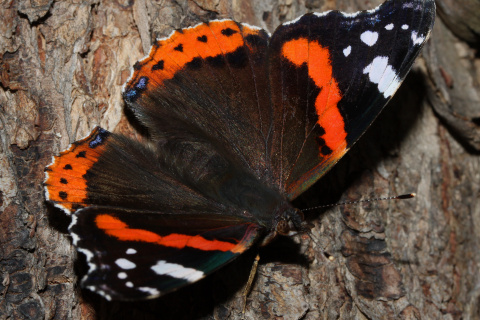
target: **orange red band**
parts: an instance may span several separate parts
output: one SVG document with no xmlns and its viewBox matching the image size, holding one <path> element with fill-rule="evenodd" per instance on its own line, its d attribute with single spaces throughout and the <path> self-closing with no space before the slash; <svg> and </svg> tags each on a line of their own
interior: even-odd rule
<svg viewBox="0 0 480 320">
<path fill-rule="evenodd" d="M 164 81 L 173 78 L 176 73 L 196 58 L 204 59 L 234 52 L 245 44 L 244 37 L 259 34 L 259 30 L 242 25 L 241 30 L 236 22 L 229 20 L 222 20 L 218 21 L 213 21 L 207 24 L 201 24 L 195 27 L 183 29 L 181 32 L 175 31 L 169 38 L 158 41 L 152 48 L 148 56 L 144 60 L 140 61 L 141 69 L 137 70 L 127 84 L 127 87 L 134 87 L 137 80 L 142 77 L 146 77 L 158 85 L 162 85 Z"/>
<path fill-rule="evenodd" d="M 105 233 L 122 241 L 135 241 L 146 242 L 179 249 L 189 247 L 205 251 L 220 251 L 224 252 L 229 251 L 236 251 L 237 244 L 233 243 L 216 240 L 208 240 L 199 235 L 194 236 L 174 233 L 166 236 L 161 236 L 153 232 L 141 229 L 132 229 L 124 222 L 119 219 L 108 214 L 101 214 L 96 217 L 95 222 L 98 228 L 105 231 Z"/>
<path fill-rule="evenodd" d="M 298 67 L 307 64 L 309 77 L 312 79 L 317 87 L 321 88 L 320 94 L 316 97 L 315 106 L 318 117 L 318 124 L 325 130 L 325 134 L 321 136 L 325 141 L 326 145 L 332 150 L 345 149 L 347 145 L 346 140 L 345 124 L 337 105 L 341 99 L 342 95 L 337 82 L 333 76 L 330 55 L 328 48 L 324 48 L 317 41 L 311 41 L 306 38 L 300 38 L 286 42 L 282 48 L 282 55 Z"/>
</svg>

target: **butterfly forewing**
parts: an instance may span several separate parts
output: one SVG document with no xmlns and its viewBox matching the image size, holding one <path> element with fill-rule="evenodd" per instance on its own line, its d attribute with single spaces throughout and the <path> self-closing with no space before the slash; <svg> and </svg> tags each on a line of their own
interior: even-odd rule
<svg viewBox="0 0 480 320">
<path fill-rule="evenodd" d="M 398 88 L 412 65 L 422 46 L 428 37 L 434 21 L 435 9 L 434 1 L 422 0 L 396 1 L 390 0 L 373 10 L 350 14 L 334 11 L 321 14 L 314 13 L 305 15 L 293 22 L 282 25 L 273 34 L 269 50 L 272 96 L 274 107 L 274 133 L 271 152 L 279 157 L 272 157 L 272 169 L 291 199 L 297 196 L 310 186 L 338 161 L 373 121 Z"/>
</svg>

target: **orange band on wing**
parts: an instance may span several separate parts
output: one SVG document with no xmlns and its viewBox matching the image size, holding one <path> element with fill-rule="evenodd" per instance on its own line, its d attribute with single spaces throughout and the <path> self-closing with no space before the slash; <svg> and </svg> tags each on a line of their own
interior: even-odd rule
<svg viewBox="0 0 480 320">
<path fill-rule="evenodd" d="M 324 48 L 317 41 L 310 41 L 306 38 L 299 38 L 285 43 L 282 48 L 282 55 L 298 67 L 307 63 L 309 77 L 314 81 L 315 85 L 322 89 L 316 99 L 315 104 L 316 112 L 318 116 L 318 124 L 325 130 L 325 134 L 321 136 L 325 140 L 325 144 L 332 150 L 345 149 L 347 145 L 346 140 L 345 124 L 337 105 L 341 99 L 342 95 L 337 82 L 333 76 L 330 55 L 328 48 Z"/>
<path fill-rule="evenodd" d="M 243 25 L 241 25 L 241 31 L 238 24 L 230 20 L 225 20 L 221 21 L 214 21 L 178 31 L 175 31 L 169 38 L 158 41 L 152 48 L 148 57 L 138 63 L 135 69 L 135 73 L 127 83 L 127 89 L 134 88 L 140 78 L 145 77 L 149 78 L 149 82 L 159 86 L 166 80 L 173 78 L 177 72 L 183 68 L 189 63 L 199 58 L 204 59 L 211 58 L 233 52 L 244 45 L 244 37 L 251 35 L 258 35 L 260 30 Z"/>
<path fill-rule="evenodd" d="M 224 252 L 228 251 L 239 252 L 237 248 L 238 244 L 223 241 L 206 239 L 199 235 L 193 236 L 173 233 L 166 236 L 161 236 L 153 232 L 141 229 L 132 229 L 124 222 L 117 218 L 107 214 L 103 214 L 96 217 L 95 222 L 98 228 L 104 230 L 107 234 L 116 238 L 122 241 L 138 241 L 158 244 L 163 246 L 181 249 L 185 247 L 189 247 L 205 251 L 220 251 Z"/>
</svg>

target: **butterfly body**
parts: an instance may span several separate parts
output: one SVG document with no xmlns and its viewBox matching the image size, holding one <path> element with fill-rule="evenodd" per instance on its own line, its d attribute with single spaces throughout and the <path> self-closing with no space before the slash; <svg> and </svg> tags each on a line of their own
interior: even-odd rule
<svg viewBox="0 0 480 320">
<path fill-rule="evenodd" d="M 292 235 L 309 229 L 301 211 L 292 206 L 291 201 L 312 185 L 342 157 L 368 127 L 399 87 L 428 36 L 433 25 L 435 6 L 432 0 L 389 1 L 373 10 L 348 15 L 337 11 L 307 14 L 294 21 L 280 25 L 271 36 L 262 29 L 230 20 L 216 20 L 173 32 L 169 37 L 157 40 L 148 56 L 134 65 L 132 76 L 124 86 L 123 95 L 127 107 L 141 124 L 149 130 L 150 142 L 148 146 L 97 127 L 88 137 L 75 142 L 47 167 L 45 186 L 47 200 L 73 216 L 70 231 L 75 246 L 86 255 L 90 269 L 81 284 L 109 299 L 141 299 L 157 297 L 203 278 L 255 244 L 266 245 L 278 235 Z"/>
</svg>

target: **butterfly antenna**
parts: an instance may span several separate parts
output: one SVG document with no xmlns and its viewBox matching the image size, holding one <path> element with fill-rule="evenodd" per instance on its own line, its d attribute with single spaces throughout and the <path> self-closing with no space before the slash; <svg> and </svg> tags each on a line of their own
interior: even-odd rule
<svg viewBox="0 0 480 320">
<path fill-rule="evenodd" d="M 323 205 L 309 208 L 305 209 L 302 209 L 302 211 L 307 211 L 324 208 L 330 207 L 347 205 L 363 203 L 368 202 L 372 202 L 390 200 L 400 200 L 409 199 L 414 197 L 417 195 L 414 193 L 408 193 L 410 194 L 406 194 L 388 197 L 367 199 L 355 201 L 348 201 L 332 204 Z"/>
<path fill-rule="evenodd" d="M 356 204 L 368 202 L 372 202 L 390 200 L 401 200 L 414 198 L 417 195 L 414 193 L 410 193 L 408 194 L 404 194 L 395 196 L 378 198 L 374 198 L 355 201 L 347 201 L 339 203 L 334 204 L 330 204 L 313 207 L 305 209 L 302 209 L 302 211 L 306 211 L 330 207 L 346 205 Z M 324 250 L 322 250 L 324 255 L 328 260 L 333 261 L 335 260 L 335 257 Z M 314 238 L 309 229 L 306 233 L 308 236 L 315 244 L 319 245 L 318 241 Z"/>
</svg>

